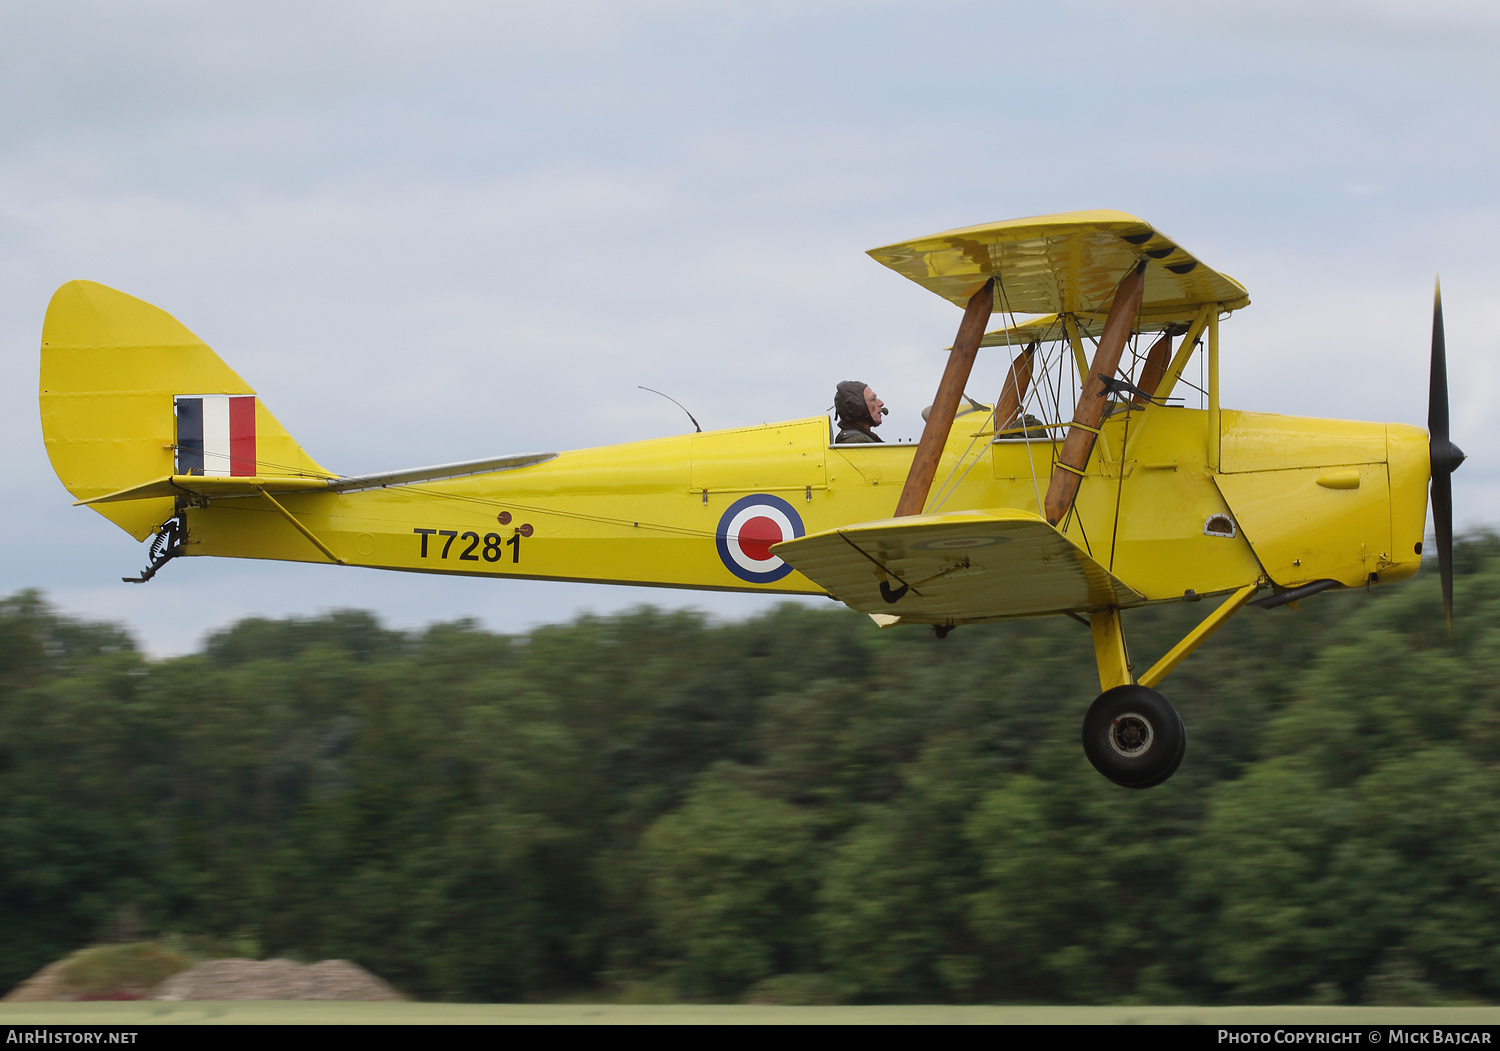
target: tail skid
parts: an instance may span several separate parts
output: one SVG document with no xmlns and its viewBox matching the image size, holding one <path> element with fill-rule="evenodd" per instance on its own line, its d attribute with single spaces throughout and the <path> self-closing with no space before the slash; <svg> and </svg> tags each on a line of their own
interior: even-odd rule
<svg viewBox="0 0 1500 1051">
<path fill-rule="evenodd" d="M 186 526 L 180 515 L 167 521 L 158 532 L 150 547 L 150 561 L 139 577 L 121 577 L 122 581 L 128 583 L 147 583 L 165 564 L 183 553 L 183 542 L 186 537 Z"/>
</svg>

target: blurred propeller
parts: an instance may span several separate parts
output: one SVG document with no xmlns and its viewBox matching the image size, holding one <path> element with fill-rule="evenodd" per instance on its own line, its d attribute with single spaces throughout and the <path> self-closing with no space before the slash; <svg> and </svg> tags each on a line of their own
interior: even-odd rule
<svg viewBox="0 0 1500 1051">
<path fill-rule="evenodd" d="M 1453 519 L 1451 475 L 1466 459 L 1465 453 L 1450 440 L 1450 427 L 1445 345 L 1440 284 L 1435 282 L 1435 294 L 1431 354 L 1428 422 L 1431 474 L 1431 502 L 1441 578 L 1444 607 L 1450 636 L 1453 622 L 1453 580 L 1452 557 Z"/>
</svg>

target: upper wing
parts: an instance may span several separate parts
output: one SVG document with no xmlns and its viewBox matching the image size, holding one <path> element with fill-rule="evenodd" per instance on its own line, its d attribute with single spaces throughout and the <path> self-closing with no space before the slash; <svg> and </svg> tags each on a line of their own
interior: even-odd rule
<svg viewBox="0 0 1500 1051">
<path fill-rule="evenodd" d="M 1034 314 L 1056 312 L 1106 314 L 1118 282 L 1141 259 L 1156 263 L 1147 267 L 1141 314 L 1188 314 L 1205 303 L 1221 303 L 1226 310 L 1244 307 L 1249 301 L 1245 288 L 1232 279 L 1211 269 L 1139 218 L 1118 211 L 1098 210 L 1018 219 L 948 231 L 870 250 L 871 257 L 934 292 L 963 307 L 986 276 L 997 276 L 995 311 Z"/>
<path fill-rule="evenodd" d="M 774 545 L 773 552 L 849 606 L 864 613 L 898 615 L 906 621 L 946 623 L 1125 605 L 1144 599 L 1038 515 L 1018 509 L 995 509 L 897 518 L 838 528 Z"/>
</svg>

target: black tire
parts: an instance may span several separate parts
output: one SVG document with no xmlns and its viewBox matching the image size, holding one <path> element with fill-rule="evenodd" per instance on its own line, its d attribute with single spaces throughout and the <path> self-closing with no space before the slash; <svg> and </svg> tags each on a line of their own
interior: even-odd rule
<svg viewBox="0 0 1500 1051">
<path fill-rule="evenodd" d="M 1181 718 L 1171 704 L 1157 692 L 1143 686 L 1132 684 L 1113 688 L 1100 695 L 1090 707 L 1083 722 L 1082 741 L 1084 752 L 1096 770 L 1115 784 L 1130 788 L 1149 788 L 1164 782 L 1177 770 L 1185 754 L 1186 734 Z"/>
</svg>

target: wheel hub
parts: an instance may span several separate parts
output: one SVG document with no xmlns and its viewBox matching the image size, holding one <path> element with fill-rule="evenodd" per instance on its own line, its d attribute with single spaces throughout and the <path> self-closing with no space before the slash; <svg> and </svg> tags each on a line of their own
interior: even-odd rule
<svg viewBox="0 0 1500 1051">
<path fill-rule="evenodd" d="M 1132 712 L 1122 714 L 1112 722 L 1108 736 L 1109 743 L 1113 751 L 1125 758 L 1138 758 L 1150 749 L 1154 736 L 1152 725 L 1143 715 Z"/>
</svg>

